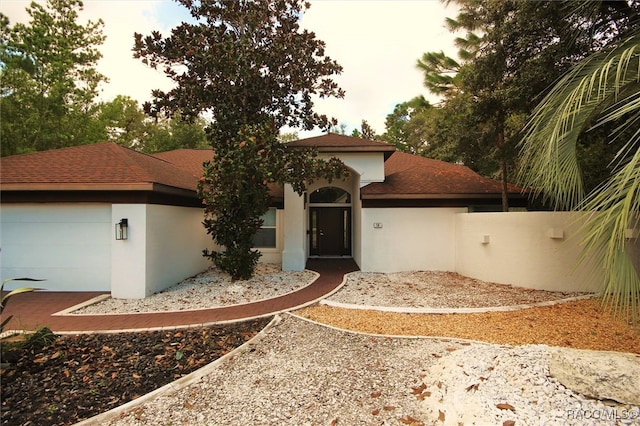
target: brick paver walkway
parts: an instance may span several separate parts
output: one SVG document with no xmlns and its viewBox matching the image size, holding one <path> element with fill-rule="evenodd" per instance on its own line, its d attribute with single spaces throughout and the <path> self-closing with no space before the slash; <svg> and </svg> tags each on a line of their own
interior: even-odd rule
<svg viewBox="0 0 640 426">
<path fill-rule="evenodd" d="M 36 292 L 16 295 L 10 300 L 2 317 L 13 314 L 14 318 L 6 325 L 5 330 L 17 329 L 32 330 L 45 326 L 56 332 L 65 332 L 76 331 L 80 332 L 99 331 L 136 330 L 165 327 L 169 328 L 195 326 L 216 322 L 233 321 L 271 315 L 276 313 L 295 309 L 318 300 L 336 288 L 342 281 L 344 274 L 357 270 L 357 266 L 352 259 L 308 259 L 307 268 L 317 272 L 321 275 L 313 284 L 293 293 L 264 301 L 234 306 L 191 311 L 132 314 L 76 316 L 72 315 L 51 315 L 104 293 L 94 292 Z"/>
</svg>

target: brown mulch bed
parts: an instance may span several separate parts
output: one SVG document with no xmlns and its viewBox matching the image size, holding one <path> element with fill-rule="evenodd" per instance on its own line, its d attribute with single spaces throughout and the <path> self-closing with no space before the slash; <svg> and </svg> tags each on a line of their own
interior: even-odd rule
<svg viewBox="0 0 640 426">
<path fill-rule="evenodd" d="M 471 314 L 410 314 L 394 313 L 366 310 L 354 310 L 331 307 L 322 305 L 310 307 L 296 312 L 300 316 L 343 329 L 376 334 L 426 336 L 440 336 L 476 340 L 493 343 L 514 345 L 533 344 L 543 344 L 583 349 L 628 352 L 640 354 L 640 331 L 621 318 L 613 316 L 608 308 L 602 306 L 599 300 L 588 299 L 545 307 L 537 307 L 509 312 L 495 312 Z"/>
<path fill-rule="evenodd" d="M 66 335 L 53 337 L 49 340 L 44 336 L 35 339 L 32 346 L 25 349 L 5 352 L 10 344 L 2 342 L 4 358 L 1 362 L 10 362 L 9 366 L 1 369 L 1 425 L 68 425 L 89 418 L 137 398 L 198 369 L 212 362 L 250 339 L 266 326 L 270 318 L 192 329 L 132 333 Z"/>
</svg>

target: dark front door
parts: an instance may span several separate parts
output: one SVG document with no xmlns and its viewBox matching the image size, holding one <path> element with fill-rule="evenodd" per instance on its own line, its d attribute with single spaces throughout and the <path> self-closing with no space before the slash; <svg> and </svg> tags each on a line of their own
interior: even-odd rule
<svg viewBox="0 0 640 426">
<path fill-rule="evenodd" d="M 351 211 L 349 207 L 312 207 L 310 210 L 310 222 L 311 254 L 321 256 L 334 256 L 351 255 Z"/>
</svg>

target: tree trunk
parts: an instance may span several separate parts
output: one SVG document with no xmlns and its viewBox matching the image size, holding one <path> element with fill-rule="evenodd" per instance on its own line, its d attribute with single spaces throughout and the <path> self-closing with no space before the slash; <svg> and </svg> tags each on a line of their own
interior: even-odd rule
<svg viewBox="0 0 640 426">
<path fill-rule="evenodd" d="M 504 135 L 504 131 L 498 131 L 498 139 L 497 143 L 500 153 L 501 168 L 502 206 L 502 212 L 509 212 L 509 203 L 507 194 L 508 186 L 507 188 L 508 181 L 506 151 L 505 146 Z"/>
</svg>

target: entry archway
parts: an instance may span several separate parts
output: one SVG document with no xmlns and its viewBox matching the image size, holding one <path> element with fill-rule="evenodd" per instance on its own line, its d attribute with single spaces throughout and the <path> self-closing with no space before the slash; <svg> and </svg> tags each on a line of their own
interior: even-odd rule
<svg viewBox="0 0 640 426">
<path fill-rule="evenodd" d="M 351 229 L 351 193 L 341 188 L 330 186 L 326 186 L 309 193 L 309 212 L 310 256 L 351 256 L 352 252 Z"/>
</svg>

